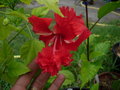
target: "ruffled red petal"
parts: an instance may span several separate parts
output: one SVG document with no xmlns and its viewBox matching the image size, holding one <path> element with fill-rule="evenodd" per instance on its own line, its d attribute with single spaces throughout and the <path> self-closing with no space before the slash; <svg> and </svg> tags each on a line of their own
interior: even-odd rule
<svg viewBox="0 0 120 90">
<path fill-rule="evenodd" d="M 69 63 L 73 60 L 71 59 L 72 55 L 68 52 L 70 51 L 64 48 L 62 48 L 59 50 L 54 51 L 53 47 L 45 47 L 47 48 L 43 48 L 42 52 L 39 52 L 37 59 L 37 63 L 43 71 L 44 72 L 49 72 L 53 77 L 53 75 L 57 75 L 58 71 L 60 70 L 62 65 L 67 66 L 71 64 Z"/>
<path fill-rule="evenodd" d="M 53 53 L 53 49 L 50 47 L 45 47 L 47 48 L 43 48 L 42 52 L 39 53 L 37 59 L 37 63 L 43 71 L 44 72 L 48 72 L 52 75 L 56 75 L 61 68 L 61 62 L 59 58 L 57 60 L 54 56 Z"/>
<path fill-rule="evenodd" d="M 60 8 L 61 11 L 64 16 L 65 17 L 62 17 L 59 15 L 55 13 L 55 20 L 58 24 L 62 24 L 63 21 L 70 21 L 75 18 L 76 18 L 76 14 L 73 8 L 65 7 L 64 6 Z"/>
<path fill-rule="evenodd" d="M 70 54 L 70 50 L 64 48 L 63 47 L 62 51 L 61 55 L 62 53 L 61 61 L 62 65 L 67 66 L 69 66 L 73 60 L 74 59 L 70 59 L 72 58 L 72 54 Z"/>
<path fill-rule="evenodd" d="M 67 43 L 64 42 L 64 47 L 70 49 L 70 50 L 74 50 L 74 51 L 78 48 L 81 43 L 89 37 L 91 33 L 90 30 L 86 29 L 88 30 L 86 30 L 80 35 L 79 36 L 77 40 L 75 42 Z"/>
<path fill-rule="evenodd" d="M 78 16 L 76 16 L 76 14 L 73 8 L 65 7 L 61 7 L 60 9 L 63 14 L 65 17 L 62 17 L 57 14 L 55 14 L 55 16 L 56 24 L 54 28 L 55 28 L 55 31 L 53 31 L 57 34 L 61 34 L 64 40 L 70 40 L 75 38 L 77 34 L 78 35 L 81 35 L 79 34 L 83 33 L 84 30 L 86 30 L 86 26 L 85 26 L 83 18 L 82 20 L 82 15 Z"/>
<path fill-rule="evenodd" d="M 50 24 L 52 20 L 51 18 L 40 18 L 36 16 L 32 16 L 28 18 L 30 23 L 33 25 L 33 31 L 38 34 L 41 35 L 49 35 L 51 32 L 48 27 L 49 27 Z"/>
</svg>

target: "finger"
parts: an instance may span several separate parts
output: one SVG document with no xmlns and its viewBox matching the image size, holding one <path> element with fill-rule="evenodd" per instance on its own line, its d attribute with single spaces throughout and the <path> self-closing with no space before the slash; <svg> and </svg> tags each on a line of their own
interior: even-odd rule
<svg viewBox="0 0 120 90">
<path fill-rule="evenodd" d="M 25 88 L 25 90 L 26 90 L 27 85 L 28 85 L 34 75 L 37 71 L 39 67 L 38 66 L 35 61 L 36 60 L 32 61 L 33 62 L 29 64 L 28 67 L 29 67 L 31 71 L 23 75 L 18 79 L 16 83 L 12 88 L 11 90 L 22 90 L 24 89 L 20 89 L 20 87 Z"/>
<path fill-rule="evenodd" d="M 61 74 L 59 75 L 58 76 L 54 81 L 53 83 L 48 90 L 59 90 L 60 86 L 61 86 L 65 79 L 65 76 Z"/>
<path fill-rule="evenodd" d="M 50 76 L 50 74 L 48 73 L 41 73 L 36 79 L 34 83 L 33 84 L 33 88 L 31 89 L 36 90 L 41 90 L 45 87 L 44 86 L 46 83 Z"/>
</svg>

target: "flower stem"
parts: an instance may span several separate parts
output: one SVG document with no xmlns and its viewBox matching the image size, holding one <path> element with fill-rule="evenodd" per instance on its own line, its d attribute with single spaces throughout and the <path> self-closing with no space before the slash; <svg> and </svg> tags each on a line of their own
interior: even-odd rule
<svg viewBox="0 0 120 90">
<path fill-rule="evenodd" d="M 38 76 L 40 75 L 41 71 L 42 70 L 38 70 L 35 75 L 34 75 L 32 79 L 27 87 L 27 90 L 31 90 L 32 86 L 32 85 Z M 32 88 L 32 90 L 33 90 L 33 89 Z"/>
<path fill-rule="evenodd" d="M 7 43 L 9 44 L 20 34 L 25 27 L 25 25 L 15 36 Z"/>
<path fill-rule="evenodd" d="M 88 20 L 89 22 L 88 17 L 88 4 L 87 0 L 84 0 L 85 7 L 86 13 L 86 24 L 89 29 L 89 27 Z M 86 44 L 87 50 L 87 59 L 89 62 L 89 37 L 87 40 L 87 46 Z"/>
<path fill-rule="evenodd" d="M 100 20 L 99 18 L 93 25 L 90 29 L 91 32 L 92 30 L 95 26 Z"/>
<path fill-rule="evenodd" d="M 31 37 L 32 40 L 33 36 L 28 25 L 26 23 L 26 26 Z"/>
<path fill-rule="evenodd" d="M 90 60 L 89 57 L 90 56 L 89 53 L 89 45 L 90 47 L 89 41 L 89 37 L 87 40 L 87 56 L 88 62 Z"/>
</svg>

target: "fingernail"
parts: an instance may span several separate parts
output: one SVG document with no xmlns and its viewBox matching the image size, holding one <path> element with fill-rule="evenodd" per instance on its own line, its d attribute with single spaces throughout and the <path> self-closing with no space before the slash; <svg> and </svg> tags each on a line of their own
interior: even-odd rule
<svg viewBox="0 0 120 90">
<path fill-rule="evenodd" d="M 38 90 L 36 89 L 38 88 L 34 87 L 30 90 Z"/>
</svg>

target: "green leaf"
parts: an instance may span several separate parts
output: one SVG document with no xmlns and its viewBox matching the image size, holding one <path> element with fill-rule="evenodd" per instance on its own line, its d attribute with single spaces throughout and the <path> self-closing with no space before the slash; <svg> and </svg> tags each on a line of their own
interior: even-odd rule
<svg viewBox="0 0 120 90">
<path fill-rule="evenodd" d="M 3 25 L 7 25 L 9 23 L 9 19 L 7 18 L 6 17 L 3 21 Z"/>
<path fill-rule="evenodd" d="M 20 16 L 22 17 L 18 16 L 11 14 L 13 15 L 9 14 L 14 11 L 10 9 L 9 11 L 9 8 L 6 12 L 6 16 L 9 20 L 10 23 L 18 27 L 22 25 L 23 25 L 23 20 L 26 20 L 27 16 L 26 18 L 27 14 L 25 14 L 25 10 L 22 8 L 18 8 L 18 10 L 17 8 L 15 12 L 17 12 L 23 15 Z"/>
<path fill-rule="evenodd" d="M 73 83 L 74 83 L 75 79 L 74 75 L 71 71 L 67 70 L 61 70 L 63 71 L 59 71 L 59 73 L 64 75 L 65 76 L 65 80 L 63 84 L 62 85 L 64 86 L 69 85 Z M 49 77 L 51 78 L 47 81 L 50 83 L 51 83 L 55 80 L 56 76 L 52 76 L 54 77 Z"/>
<path fill-rule="evenodd" d="M 7 14 L 10 15 L 18 17 L 26 21 L 28 21 L 27 17 L 22 13 L 21 13 L 17 11 L 12 11 Z"/>
<path fill-rule="evenodd" d="M 0 43 L 0 73 L 2 73 L 4 69 L 6 64 L 8 64 L 12 59 L 13 61 L 14 56 L 13 51 L 10 46 L 9 46 L 7 42 L 4 41 Z"/>
<path fill-rule="evenodd" d="M 31 37 L 29 33 L 28 33 L 24 30 L 25 28 L 25 26 L 21 27 L 16 27 L 12 25 L 11 27 L 14 29 L 12 30 L 16 32 L 20 32 L 20 34 L 21 34 L 27 37 L 28 38 L 30 38 Z M 23 31 L 21 31 L 21 30 L 22 30 Z"/>
<path fill-rule="evenodd" d="M 87 56 L 83 53 L 82 55 L 81 53 L 81 57 L 80 60 L 83 60 L 87 61 Z"/>
<path fill-rule="evenodd" d="M 99 59 L 99 61 L 90 62 L 86 60 L 82 60 L 82 65 L 81 63 L 82 67 L 81 65 L 80 75 L 80 79 L 82 83 L 81 84 L 81 89 L 87 82 L 88 84 L 88 80 L 89 81 L 94 78 L 94 77 L 97 73 L 100 68 L 101 68 L 102 64 L 102 63 Z"/>
<path fill-rule="evenodd" d="M 0 58 L 4 59 L 4 61 L 9 59 L 11 61 L 13 59 L 14 55 L 13 56 L 13 51 L 6 41 L 2 41 L 0 44 Z M 0 63 L 3 63 L 5 62 L 1 62 L 1 61 L 0 59 Z"/>
<path fill-rule="evenodd" d="M 67 70 L 63 70 L 58 73 L 65 75 L 65 79 L 66 78 L 64 83 L 63 84 L 63 85 L 67 86 L 65 85 L 69 85 L 73 83 L 74 83 L 75 79 L 74 75 L 71 71 Z"/>
<path fill-rule="evenodd" d="M 104 55 L 104 53 L 100 51 L 94 51 L 96 52 L 91 52 L 90 55 L 90 60 L 97 58 L 103 55 Z"/>
<path fill-rule="evenodd" d="M 63 17 L 63 15 L 60 10 L 57 3 L 60 1 L 58 0 L 36 0 L 38 3 L 46 5 L 46 7 L 47 7 L 52 10 L 58 14 Z"/>
<path fill-rule="evenodd" d="M 0 9 L 1 8 L 5 7 L 5 5 L 0 5 Z"/>
<path fill-rule="evenodd" d="M 32 11 L 32 15 L 35 15 L 40 17 L 44 16 L 48 13 L 49 9 L 46 7 L 37 7 L 39 8 L 34 8 Z"/>
<path fill-rule="evenodd" d="M 99 90 L 99 84 L 97 84 L 99 83 L 95 84 L 89 89 L 92 90 Z"/>
<path fill-rule="evenodd" d="M 8 77 L 8 72 L 10 75 L 10 71 L 9 73 L 7 69 L 8 69 L 8 66 L 7 65 L 14 59 L 14 55 L 12 50 L 11 47 L 6 43 L 8 42 L 3 41 L 1 42 L 0 43 L 0 79 L 7 81 L 5 82 L 13 83 L 16 79 L 18 77 L 13 77 L 13 78 L 9 76 Z"/>
<path fill-rule="evenodd" d="M 8 66 L 7 70 L 8 76 L 12 77 L 16 77 L 20 75 L 24 74 L 30 71 L 28 67 L 26 67 L 23 63 L 15 61 L 11 61 Z"/>
<path fill-rule="evenodd" d="M 95 41 L 97 37 L 101 37 L 100 36 L 96 34 L 94 34 L 90 35 L 89 39 L 90 37 L 89 41 L 91 44 L 95 44 L 93 42 Z"/>
<path fill-rule="evenodd" d="M 1 79 L 11 84 L 12 85 L 15 83 L 18 78 L 19 77 L 11 77 L 7 75 L 9 74 L 3 73 L 5 74 L 1 74 Z"/>
<path fill-rule="evenodd" d="M 11 8 L 9 9 L 14 9 L 17 4 L 18 4 L 20 0 L 0 0 L 0 4 L 3 5 L 5 5 L 3 6 L 8 8 L 6 9 Z"/>
<path fill-rule="evenodd" d="M 48 81 L 49 84 L 50 82 L 50 84 L 55 80 L 56 76 L 51 76 Z"/>
<path fill-rule="evenodd" d="M 12 84 L 15 83 L 15 82 L 19 76 L 26 73 L 30 71 L 28 67 L 26 67 L 23 63 L 15 61 L 10 60 L 12 61 L 8 64 L 6 64 L 6 69 L 5 67 L 4 73 L 1 73 L 1 79 L 6 81 L 7 82 Z"/>
<path fill-rule="evenodd" d="M 10 24 L 6 24 L 5 26 L 4 19 L 3 17 L 0 17 L 0 40 L 5 40 L 11 33 L 15 28 L 12 27 L 14 26 Z"/>
<path fill-rule="evenodd" d="M 98 43 L 95 47 L 95 51 L 99 52 L 103 52 L 101 53 L 106 54 L 109 50 L 110 46 L 110 42 L 106 41 L 107 42 Z"/>
<path fill-rule="evenodd" d="M 112 2 L 108 3 L 100 8 L 98 12 L 98 18 L 101 19 L 101 18 L 109 13 L 114 10 L 120 7 L 120 1 L 116 2 Z"/>
<path fill-rule="evenodd" d="M 19 0 L 22 2 L 26 4 L 29 4 L 33 1 L 31 0 Z"/>
<path fill-rule="evenodd" d="M 39 51 L 41 51 L 44 46 L 44 43 L 38 40 L 34 39 L 32 40 L 31 40 L 25 43 L 22 47 L 20 53 L 21 51 L 21 57 L 24 61 L 25 64 L 29 64 L 37 55 Z"/>
</svg>

